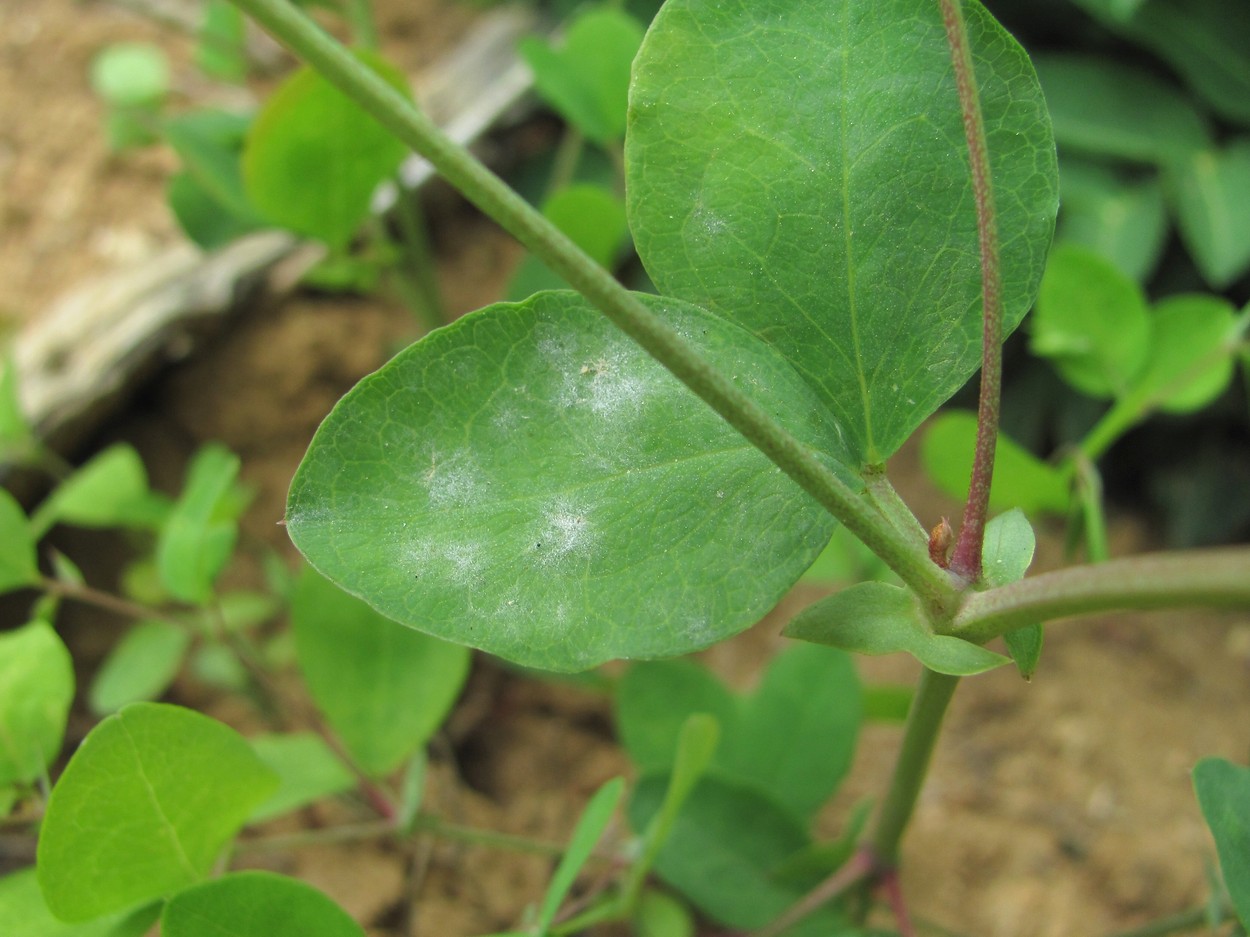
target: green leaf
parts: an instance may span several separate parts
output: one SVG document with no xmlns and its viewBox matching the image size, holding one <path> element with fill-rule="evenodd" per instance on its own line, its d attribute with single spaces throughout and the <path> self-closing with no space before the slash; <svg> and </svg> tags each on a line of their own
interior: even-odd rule
<svg viewBox="0 0 1250 937">
<path fill-rule="evenodd" d="M 1134 0 L 1135 14 L 1118 25 L 1118 31 L 1153 51 L 1172 66 L 1191 87 L 1220 115 L 1244 125 L 1250 124 L 1250 10 L 1242 3 L 1229 3 L 1224 0 Z"/>
<path fill-rule="evenodd" d="M 1196 765 L 1193 775 L 1194 785 L 1202 812 L 1215 840 L 1223 877 L 1235 910 L 1242 923 L 1250 922 L 1250 769 L 1218 758 L 1205 758 Z"/>
<path fill-rule="evenodd" d="M 292 483 L 286 522 L 293 541 L 316 568 L 396 621 L 449 640 L 467 643 L 524 665 L 563 671 L 587 669 L 607 659 L 673 656 L 706 646 L 752 624 L 780 598 L 827 541 L 834 523 L 822 509 L 682 385 L 582 299 L 571 293 L 542 293 L 523 303 L 490 306 L 431 334 L 356 386 L 324 421 Z M 639 296 L 800 438 L 837 460 L 838 445 L 829 416 L 775 350 L 707 312 L 671 300 Z"/>
<path fill-rule="evenodd" d="M 1028 513 L 1048 512 L 1058 514 L 1066 513 L 1070 499 L 1068 479 L 1062 470 L 1041 460 L 1001 432 L 997 440 L 994 475 L 990 495 L 990 508 L 996 511 L 1017 507 Z M 966 497 L 974 457 L 977 423 L 975 413 L 951 410 L 941 414 L 929 424 L 924 433 L 921 446 L 921 458 L 926 472 L 934 483 L 953 498 Z"/>
<path fill-rule="evenodd" d="M 277 785 L 277 778 L 255 755 L 246 741 L 225 725 L 189 710 L 163 704 L 135 703 L 101 722 L 84 740 L 65 769 L 49 800 L 37 851 L 38 878 L 50 910 L 63 921 L 85 921 L 170 895 L 204 878 L 221 851 L 253 810 Z"/>
<path fill-rule="evenodd" d="M 618 777 L 610 780 L 600 787 L 584 809 L 545 894 L 535 926 L 536 932 L 542 934 L 550 928 L 560 907 L 611 819 L 624 791 L 624 780 Z"/>
<path fill-rule="evenodd" d="M 18 384 L 18 371 L 13 351 L 9 347 L 0 358 L 0 463 L 22 461 L 34 448 L 34 433 L 22 407 Z"/>
<path fill-rule="evenodd" d="M 737 724 L 723 728 L 716 761 L 741 778 L 753 782 L 772 799 L 803 817 L 811 817 L 840 785 L 851 765 L 862 720 L 860 685 L 853 661 L 847 654 L 809 644 L 797 644 L 784 650 L 771 662 L 755 692 L 740 700 Z"/>
<path fill-rule="evenodd" d="M 641 895 L 637 904 L 633 920 L 633 933 L 638 937 L 696 937 L 696 924 L 690 910 L 681 902 L 664 892 L 657 889 L 647 889 Z"/>
<path fill-rule="evenodd" d="M 311 695 L 347 748 L 365 771 L 378 777 L 389 773 L 429 739 L 443 722 L 463 687 L 470 661 L 468 649 L 435 639 L 396 624 L 309 568 L 304 569 L 292 599 L 291 616 L 300 668 Z"/>
<path fill-rule="evenodd" d="M 1234 308 L 1225 300 L 1215 296 L 1194 294 L 1170 297 L 1158 303 L 1155 309 L 1150 351 L 1144 366 L 1135 383 L 1131 396 L 1145 399 L 1150 406 L 1174 413 L 1185 413 L 1200 409 L 1214 400 L 1227 388 L 1233 373 L 1232 356 L 1244 325 L 1239 325 Z"/>
<path fill-rule="evenodd" d="M 170 83 L 168 62 L 164 54 L 157 46 L 145 43 L 118 43 L 107 47 L 94 58 L 91 65 L 90 79 L 92 90 L 113 107 L 142 107 L 160 102 L 168 92 Z"/>
<path fill-rule="evenodd" d="M 1147 0 L 1072 0 L 1076 5 L 1101 18 L 1114 22 L 1130 20 Z"/>
<path fill-rule="evenodd" d="M 36 536 L 41 536 L 57 523 L 92 528 L 120 526 L 147 529 L 157 528 L 168 512 L 167 501 L 151 491 L 142 459 L 132 446 L 120 442 L 100 452 L 59 485 L 32 515 L 31 524 Z"/>
<path fill-rule="evenodd" d="M 29 868 L 0 878 L 0 933 L 14 937 L 142 937 L 155 922 L 160 912 L 159 906 L 154 906 L 131 913 L 111 915 L 85 923 L 69 924 L 58 920 L 47 908 L 33 868 Z"/>
<path fill-rule="evenodd" d="M 643 29 L 632 16 L 606 5 L 584 11 L 573 20 L 558 47 L 533 38 L 525 39 L 519 44 L 520 54 L 533 71 L 537 93 L 589 139 L 604 145 L 619 141 L 625 133 L 630 68 L 643 37 Z"/>
<path fill-rule="evenodd" d="M 243 155 L 243 176 L 250 201 L 267 220 L 335 247 L 343 247 L 369 215 L 371 199 L 377 186 L 397 169 L 407 149 L 374 119 L 309 67 L 303 67 L 286 79 L 270 97 L 251 128 Z M 356 55 L 395 88 L 409 95 L 403 74 L 373 54 L 359 50 Z"/>
<path fill-rule="evenodd" d="M 802 885 L 780 881 L 772 874 L 790 857 L 809 846 L 808 834 L 797 820 L 756 789 L 709 775 L 701 780 L 689 797 L 655 863 L 659 877 L 686 896 L 700 911 L 721 925 L 741 929 L 758 929 L 777 917 L 807 891 Z M 631 825 L 637 830 L 645 827 L 658 808 L 665 791 L 666 778 L 653 776 L 643 777 L 628 808 Z M 818 915 L 831 936 L 841 933 L 841 917 L 826 911 Z"/>
<path fill-rule="evenodd" d="M 162 583 L 175 598 L 195 604 L 204 604 L 211 598 L 213 584 L 232 553 L 237 535 L 237 526 L 232 491 L 239 466 L 239 458 L 220 445 L 208 444 L 197 453 L 188 468 L 184 487 L 160 535 L 157 546 L 157 563 Z"/>
<path fill-rule="evenodd" d="M 200 109 L 165 121 L 162 126 L 163 135 L 182 161 L 186 175 L 216 206 L 216 211 L 237 224 L 258 227 L 263 223 L 249 198 L 243 181 L 241 155 L 253 122 L 251 117 L 214 109 Z"/>
<path fill-rule="evenodd" d="M 670 770 L 681 725 L 689 714 L 699 712 L 714 716 L 722 728 L 714 763 L 718 772 L 751 785 L 796 816 L 809 817 L 840 784 L 851 762 L 862 716 L 859 681 L 852 661 L 846 655 L 813 645 L 794 645 L 781 652 L 768 666 L 755 692 L 734 697 L 708 670 L 690 661 L 661 661 L 636 664 L 623 677 L 617 689 L 616 717 L 621 739 L 635 764 L 644 772 Z"/>
<path fill-rule="evenodd" d="M 797 639 L 836 647 L 849 652 L 876 655 L 907 651 L 932 670 L 951 675 L 968 675 L 992 669 L 1007 662 L 1007 658 L 959 638 L 935 634 L 929 630 L 913 595 L 904 588 L 883 583 L 870 582 L 855 585 L 806 608 L 785 628 L 783 634 Z"/>
<path fill-rule="evenodd" d="M 1059 241 L 1083 245 L 1111 262 L 1125 275 L 1141 283 L 1146 281 L 1155 268 L 1166 243 L 1169 227 L 1161 185 L 1156 177 L 1132 178 L 1111 168 L 1066 156 L 1060 167 L 1061 195 L 1061 212 L 1056 236 Z"/>
<path fill-rule="evenodd" d="M 204 6 L 195 53 L 196 63 L 206 74 L 229 81 L 241 82 L 247 75 L 246 36 L 246 23 L 242 12 L 226 0 L 207 0 Z"/>
<path fill-rule="evenodd" d="M 1207 145 L 1210 137 L 1204 121 L 1184 94 L 1173 85 L 1140 68 L 1101 57 L 1067 53 L 1035 55 L 1034 63 L 1050 108 L 1055 138 L 1062 149 L 1159 165 L 1165 165 Z"/>
<path fill-rule="evenodd" d="M 111 650 L 93 679 L 88 695 L 88 702 L 93 712 L 100 715 L 115 712 L 129 703 L 156 699 L 163 694 L 178 674 L 190 643 L 191 635 L 187 630 L 163 621 L 148 621 L 135 624 Z"/>
<path fill-rule="evenodd" d="M 986 526 L 982 554 L 984 581 L 989 588 L 1003 586 L 1022 579 L 1032 562 L 1036 547 L 1036 538 L 1032 527 L 1021 510 L 1013 510 L 993 518 Z M 1028 681 L 1036 669 L 1043 644 L 1043 629 L 1040 623 L 1022 627 L 1003 635 L 1009 651 L 1023 677 Z"/>
<path fill-rule="evenodd" d="M 825 585 L 841 585 L 871 579 L 889 582 L 894 575 L 886 563 L 845 528 L 839 527 L 835 531 L 828 544 L 803 576 L 801 581 Z"/>
<path fill-rule="evenodd" d="M 39 584 L 40 576 L 37 564 L 36 545 L 25 512 L 15 499 L 4 489 L 0 487 L 0 593 L 11 591 L 25 586 Z"/>
<path fill-rule="evenodd" d="M 1242 137 L 1221 149 L 1210 148 L 1196 151 L 1174 166 L 1168 176 L 1176 206 L 1179 228 L 1186 245 L 1207 282 L 1216 289 L 1227 287 L 1250 267 L 1250 218 L 1241 208 L 1250 202 L 1250 137 Z"/>
<path fill-rule="evenodd" d="M 980 252 L 961 113 L 939 7 L 923 0 L 851 0 L 834 4 L 784 0 L 714 3 L 703 0 L 670 0 L 655 18 L 635 64 L 626 152 L 627 203 L 639 256 L 661 292 L 701 304 L 777 345 L 820 396 L 845 432 L 856 462 L 882 462 L 980 366 Z M 1001 230 L 1005 335 L 1032 305 L 1057 209 L 1057 173 L 1044 100 L 1026 55 L 977 2 L 964 3 L 986 128 Z"/>
<path fill-rule="evenodd" d="M 272 795 L 254 809 L 248 819 L 248 823 L 257 823 L 291 812 L 316 801 L 352 789 L 356 782 L 355 777 L 322 739 L 311 733 L 259 735 L 248 740 L 257 755 L 279 778 L 279 785 Z"/>
<path fill-rule="evenodd" d="M 43 777 L 47 768 L 59 754 L 74 693 L 74 673 L 70 654 L 50 624 L 36 620 L 18 629 L 0 634 L 0 787 L 16 783 L 29 783 Z"/>
<path fill-rule="evenodd" d="M 254 219 L 238 217 L 221 203 L 190 172 L 184 171 L 170 177 L 166 189 L 166 199 L 176 220 L 188 238 L 203 250 L 213 250 L 261 227 Z"/>
<path fill-rule="evenodd" d="M 1047 268 L 1032 323 L 1031 348 L 1036 355 L 1049 358 L 1066 381 L 1085 394 L 1096 397 L 1121 396 L 1145 363 L 1150 343 L 1151 320 L 1141 288 L 1102 257 L 1076 245 L 1064 244 L 1056 246 Z"/>
<path fill-rule="evenodd" d="M 324 893 L 300 881 L 263 871 L 245 871 L 234 873 L 181 891 L 167 903 L 161 918 L 161 937 L 364 937 L 364 930 L 340 907 Z"/>
</svg>

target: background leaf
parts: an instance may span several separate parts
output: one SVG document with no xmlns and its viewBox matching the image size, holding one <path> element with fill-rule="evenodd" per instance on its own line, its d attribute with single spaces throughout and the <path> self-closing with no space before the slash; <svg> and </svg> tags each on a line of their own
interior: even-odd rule
<svg viewBox="0 0 1250 937">
<path fill-rule="evenodd" d="M 1215 839 L 1224 881 L 1238 916 L 1242 923 L 1250 922 L 1250 769 L 1218 758 L 1205 758 L 1195 766 L 1193 781 L 1203 815 Z"/>
<path fill-rule="evenodd" d="M 238 457 L 220 445 L 210 443 L 197 452 L 188 468 L 184 487 L 159 536 L 156 554 L 161 582 L 174 597 L 193 604 L 204 604 L 211 598 L 214 582 L 232 553 L 237 535 L 237 512 L 232 510 L 233 490 L 240 463 Z"/>
<path fill-rule="evenodd" d="M 966 381 L 980 363 L 980 258 L 961 114 L 939 8 L 916 0 L 855 0 L 834 4 L 781 0 L 670 0 L 655 18 L 635 65 L 626 148 L 627 203 L 638 253 L 660 291 L 708 307 L 778 346 L 830 408 L 858 462 L 881 463 L 941 403 Z M 976 2 L 964 3 L 988 138 L 1002 238 L 1005 332 L 1011 332 L 1031 305 L 1044 264 L 1057 206 L 1057 178 L 1046 106 L 1025 53 Z"/>
<path fill-rule="evenodd" d="M 1061 211 L 1056 237 L 1058 241 L 1075 243 L 1089 248 L 1111 262 L 1125 275 L 1139 282 L 1145 282 L 1154 270 L 1166 243 L 1169 227 L 1161 185 L 1155 176 L 1136 176 L 1066 154 L 1060 165 Z"/>
<path fill-rule="evenodd" d="M 623 11 L 603 5 L 583 11 L 570 23 L 562 39 L 554 46 L 535 38 L 523 39 L 519 46 L 520 53 L 534 74 L 536 92 L 589 139 L 605 146 L 624 137 L 630 67 L 643 38 L 643 29 L 633 17 Z"/>
<path fill-rule="evenodd" d="M 1209 144 L 1207 125 L 1181 90 L 1145 69 L 1106 58 L 1072 53 L 1034 55 L 1033 60 L 1050 108 L 1056 142 L 1062 149 L 1164 166 Z"/>
<path fill-rule="evenodd" d="M 152 700 L 164 693 L 178 673 L 190 643 L 191 635 L 186 629 L 163 621 L 156 620 L 137 623 L 112 648 L 91 682 L 88 699 L 92 711 L 98 714 L 109 714 L 132 702 Z"/>
<path fill-rule="evenodd" d="M 1005 510 L 1017 507 L 1029 513 L 1046 512 L 1061 514 L 1067 511 L 1070 498 L 1070 486 L 1064 472 L 1035 456 L 1001 432 L 997 440 L 994 475 L 990 495 L 991 510 Z M 977 420 L 974 412 L 949 410 L 939 415 L 925 429 L 921 447 L 921 458 L 926 472 L 936 485 L 954 498 L 966 497 L 974 455 Z"/>
<path fill-rule="evenodd" d="M 47 768 L 59 755 L 75 687 L 73 664 L 69 653 L 51 625 L 43 621 L 35 621 L 17 629 L 0 634 L 0 788 L 15 783 L 30 783 L 43 776 Z"/>
<path fill-rule="evenodd" d="M 1142 366 L 1149 350 L 1151 321 L 1142 289 L 1102 257 L 1075 245 L 1065 244 L 1056 247 L 1048 264 L 1031 326 L 1031 351 L 1050 360 L 1065 380 L 1084 393 L 1098 398 L 1123 395 Z"/>
<path fill-rule="evenodd" d="M 165 907 L 161 921 L 161 937 L 364 937 L 364 931 L 349 915 L 324 893 L 300 881 L 264 871 L 247 871 L 233 873 L 185 890 L 174 896 Z"/>
<path fill-rule="evenodd" d="M 35 542 L 26 514 L 20 505 L 7 490 L 0 488 L 0 593 L 39 583 L 40 576 L 37 563 Z"/>
<path fill-rule="evenodd" d="M 375 188 L 397 169 L 407 150 L 372 117 L 307 66 L 292 74 L 269 98 L 252 125 L 243 154 L 243 174 L 249 199 L 261 214 L 274 223 L 337 247 L 344 247 L 368 215 Z M 359 50 L 356 55 L 397 89 L 409 95 L 406 81 L 399 71 L 371 53 Z"/>
<path fill-rule="evenodd" d="M 237 832 L 254 807 L 277 787 L 277 778 L 258 759 L 244 739 L 223 724 L 190 710 L 162 704 L 136 703 L 105 719 L 86 737 L 66 767 L 49 800 L 36 855 L 39 881 L 50 910 L 64 921 L 85 921 L 164 897 L 204 878 L 223 847 Z"/>
<path fill-rule="evenodd" d="M 398 622 L 450 640 L 471 644 L 519 663 L 551 670 L 583 670 L 610 658 L 671 656 L 706 646 L 757 621 L 806 568 L 827 540 L 834 524 L 818 505 L 584 300 L 571 293 L 542 293 L 521 304 L 490 306 L 433 333 L 356 386 L 325 420 L 292 484 L 286 521 L 291 538 L 315 567 Z M 839 452 L 827 414 L 777 352 L 714 315 L 674 301 L 640 296 L 801 438 L 826 454 Z"/>
<path fill-rule="evenodd" d="M 249 818 L 249 822 L 260 822 L 292 811 L 326 797 L 352 789 L 356 783 L 355 777 L 322 739 L 312 733 L 254 736 L 249 741 L 257 755 L 280 778 L 279 786 L 270 797 L 255 808 Z"/>
<path fill-rule="evenodd" d="M 37 536 L 44 534 L 57 522 L 84 527 L 105 527 L 118 526 L 152 529 L 158 526 L 168 512 L 167 500 L 151 491 L 142 459 L 131 445 L 120 443 L 109 447 L 93 457 L 57 487 L 32 515 L 31 524 Z"/>
<path fill-rule="evenodd" d="M 346 593 L 312 569 L 305 568 L 292 597 L 291 616 L 300 668 L 312 697 L 362 769 L 378 777 L 389 773 L 429 739 L 443 722 L 463 687 L 470 663 L 469 650 L 405 628 L 377 613 L 362 601 Z"/>
<path fill-rule="evenodd" d="M 1197 150 L 1174 166 L 1168 177 L 1173 190 L 1180 231 L 1192 256 L 1210 285 L 1218 289 L 1225 288 L 1250 266 L 1250 216 L 1243 209 L 1250 201 L 1250 137 L 1241 137 L 1223 148 Z"/>
</svg>

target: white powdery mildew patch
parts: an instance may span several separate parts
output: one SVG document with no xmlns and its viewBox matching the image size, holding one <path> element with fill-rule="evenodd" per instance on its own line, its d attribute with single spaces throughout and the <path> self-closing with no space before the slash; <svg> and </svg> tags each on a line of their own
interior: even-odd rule
<svg viewBox="0 0 1250 937">
<path fill-rule="evenodd" d="M 476 501 L 482 484 L 479 471 L 474 461 L 464 453 L 454 453 L 450 456 L 443 456 L 436 452 L 431 452 L 428 465 L 420 474 L 420 481 L 428 493 L 430 508 L 441 509 L 470 505 Z"/>
<path fill-rule="evenodd" d="M 637 373 L 637 361 L 627 354 L 617 351 L 583 361 L 572 374 L 566 371 L 558 402 L 564 408 L 585 407 L 598 418 L 608 420 L 639 414 L 649 392 L 648 380 Z"/>
<path fill-rule="evenodd" d="M 560 566 L 577 557 L 586 557 L 594 548 L 597 539 L 593 525 L 585 513 L 578 511 L 565 503 L 559 503 L 550 510 L 543 513 L 538 521 L 532 551 L 540 567 L 547 569 Z"/>
<path fill-rule="evenodd" d="M 406 564 L 418 581 L 429 582 L 443 581 L 465 590 L 482 581 L 485 552 L 480 543 L 465 541 L 444 542 L 428 540 L 419 540 L 411 543 L 406 552 Z"/>
</svg>

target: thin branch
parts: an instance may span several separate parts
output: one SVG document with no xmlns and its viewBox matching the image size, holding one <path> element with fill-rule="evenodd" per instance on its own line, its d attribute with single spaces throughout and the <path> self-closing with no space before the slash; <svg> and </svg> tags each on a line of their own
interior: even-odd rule
<svg viewBox="0 0 1250 937">
<path fill-rule="evenodd" d="M 982 566 L 982 548 L 991 487 L 999 422 L 1002 360 L 1002 295 L 997 224 L 988 151 L 972 57 L 959 0 L 940 0 L 943 21 L 950 50 L 967 143 L 980 246 L 983 314 L 982 362 L 975 455 L 967 500 L 950 568 L 970 582 L 980 581 Z"/>
</svg>

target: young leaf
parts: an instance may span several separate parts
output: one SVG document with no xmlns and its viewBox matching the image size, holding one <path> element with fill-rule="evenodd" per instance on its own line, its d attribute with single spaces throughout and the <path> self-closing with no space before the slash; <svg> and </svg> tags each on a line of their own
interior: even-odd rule
<svg viewBox="0 0 1250 937">
<path fill-rule="evenodd" d="M 122 108 L 144 107 L 159 103 L 168 91 L 170 83 L 168 62 L 163 52 L 156 46 L 144 43 L 118 43 L 107 47 L 92 60 L 90 78 L 93 91 L 112 106 Z"/>
<path fill-rule="evenodd" d="M 270 221 L 338 248 L 344 246 L 367 217 L 375 188 L 395 171 L 405 155 L 405 147 L 368 114 L 308 66 L 294 73 L 272 94 L 253 124 L 243 153 L 243 175 L 250 202 Z M 370 52 L 360 51 L 355 54 L 396 89 L 409 94 L 403 74 Z"/>
<path fill-rule="evenodd" d="M 49 907 L 62 921 L 85 921 L 163 897 L 204 879 L 224 845 L 233 837 L 254 808 L 277 787 L 277 777 L 257 758 L 245 740 L 225 725 L 189 710 L 163 704 L 135 703 L 101 722 L 84 740 L 65 769 L 48 802 L 37 851 L 38 878 Z"/>
<path fill-rule="evenodd" d="M 305 568 L 292 598 L 291 615 L 299 664 L 311 695 L 363 770 L 377 776 L 388 774 L 428 740 L 442 723 L 463 687 L 470 661 L 468 650 L 400 626 L 334 585 L 311 568 Z"/>
<path fill-rule="evenodd" d="M 690 795 L 658 857 L 655 866 L 659 877 L 682 893 L 702 912 L 720 924 L 737 929 L 754 929 L 766 925 L 801 897 L 807 889 L 800 884 L 779 881 L 773 874 L 783 863 L 810 844 L 802 824 L 755 788 L 712 776 L 704 777 Z M 643 829 L 658 810 L 665 791 L 665 777 L 643 777 L 629 805 L 629 820 L 635 829 Z M 837 914 L 828 911 L 819 913 L 827 934 L 840 934 L 844 923 Z"/>
<path fill-rule="evenodd" d="M 544 934 L 551 925 L 560 907 L 611 819 L 624 791 L 624 779 L 615 777 L 600 787 L 584 809 L 561 860 L 554 873 L 543 900 L 535 926 L 536 933 Z"/>
<path fill-rule="evenodd" d="M 1240 207 L 1250 202 L 1250 137 L 1241 137 L 1222 149 L 1209 148 L 1197 150 L 1173 166 L 1168 176 L 1176 208 L 1180 232 L 1190 252 L 1207 282 L 1216 289 L 1224 289 L 1250 267 L 1250 218 Z"/>
<path fill-rule="evenodd" d="M 1020 510 L 1013 510 L 992 519 L 987 525 L 983 545 L 983 568 L 986 585 L 993 587 L 1003 586 L 1023 578 L 1032 562 L 1036 547 L 1036 538 L 1031 525 Z M 1004 638 L 1011 656 L 1023 677 L 1028 681 L 1036 669 L 1043 643 L 1043 630 L 1040 623 L 1025 626 L 1005 634 Z"/>
<path fill-rule="evenodd" d="M 180 891 L 166 904 L 161 920 L 161 937 L 364 937 L 364 930 L 339 906 L 322 892 L 300 881 L 264 871 L 245 871 L 235 873 Z"/>
<path fill-rule="evenodd" d="M 295 810 L 321 799 L 352 789 L 355 785 L 355 777 L 322 739 L 312 733 L 254 736 L 248 740 L 258 757 L 279 777 L 279 785 L 272 795 L 254 809 L 248 819 L 248 823 L 257 823 Z"/>
<path fill-rule="evenodd" d="M 232 553 L 237 533 L 236 516 L 231 506 L 232 490 L 239 466 L 239 458 L 220 445 L 210 443 L 198 452 L 188 468 L 184 488 L 160 534 L 157 547 L 157 563 L 162 583 L 175 598 L 195 604 L 204 604 L 211 597 L 213 584 Z"/>
<path fill-rule="evenodd" d="M 0 878 L 0 933 L 14 937 L 142 937 L 155 922 L 161 911 L 158 905 L 130 913 L 111 915 L 86 923 L 68 924 L 55 918 L 48 909 L 39 886 L 34 868 L 29 868 Z"/>
<path fill-rule="evenodd" d="M 553 194 L 543 205 L 543 214 L 599 264 L 611 270 L 628 235 L 624 203 L 605 187 L 589 184 L 574 184 L 566 187 Z M 508 288 L 509 298 L 521 300 L 543 289 L 564 288 L 568 285 L 533 255 L 529 255 L 518 270 Z"/>
<path fill-rule="evenodd" d="M 291 486 L 287 516 L 288 533 L 314 566 L 389 617 L 430 634 L 475 646 L 528 666 L 565 671 L 587 669 L 607 659 L 673 656 L 706 646 L 759 620 L 810 563 L 829 537 L 833 522 L 813 501 L 683 386 L 578 296 L 570 293 L 542 293 L 522 303 L 490 306 L 426 337 L 355 387 L 322 424 Z M 775 350 L 710 313 L 667 299 L 640 297 L 750 392 L 762 406 L 839 468 L 837 426 Z"/>
<path fill-rule="evenodd" d="M 653 888 L 644 891 L 640 896 L 632 923 L 636 937 L 695 937 L 696 925 L 691 911 L 681 902 L 664 892 Z"/>
<path fill-rule="evenodd" d="M 1090 397 L 1122 396 L 1143 365 L 1149 351 L 1151 320 L 1142 289 L 1102 257 L 1070 243 L 1056 246 L 1048 263 L 1032 323 L 1031 349 L 1036 354 L 1050 359 L 1067 382 Z"/>
<path fill-rule="evenodd" d="M 15 783 L 30 783 L 41 777 L 60 752 L 69 710 L 74 696 L 74 674 L 70 655 L 51 625 L 43 621 L 34 621 L 18 629 L 0 634 L 0 788 Z"/>
<path fill-rule="evenodd" d="M 1205 758 L 1196 765 L 1193 774 L 1193 781 L 1202 812 L 1215 840 L 1223 877 L 1235 910 L 1242 923 L 1250 922 L 1250 769 L 1218 758 Z"/>
<path fill-rule="evenodd" d="M 164 693 L 180 670 L 191 638 L 187 630 L 163 621 L 147 621 L 135 624 L 111 650 L 93 679 L 88 694 L 88 702 L 93 712 L 100 715 L 113 713 L 129 703 L 155 699 Z"/>
<path fill-rule="evenodd" d="M 733 725 L 737 716 L 735 700 L 725 685 L 706 668 L 691 660 L 678 659 L 635 663 L 628 669 L 617 685 L 615 703 L 615 715 L 618 735 L 632 762 L 642 773 L 671 770 L 682 725 L 691 713 L 704 713 L 712 716 L 722 728 L 722 736 Z"/>
<path fill-rule="evenodd" d="M 968 675 L 985 671 L 1006 663 L 1007 659 L 982 647 L 952 636 L 934 634 L 929 630 L 912 594 L 904 588 L 883 583 L 870 582 L 856 585 L 805 608 L 782 632 L 789 637 L 839 648 L 848 652 L 876 655 L 907 651 L 932 670 L 949 675 Z"/>
<path fill-rule="evenodd" d="M 1061 211 L 1055 239 L 1085 246 L 1112 262 L 1122 273 L 1143 284 L 1154 270 L 1166 242 L 1169 227 L 1162 189 L 1157 177 L 1134 178 L 1097 163 L 1084 161 L 1076 157 L 1066 157 L 1060 167 Z"/>
<path fill-rule="evenodd" d="M 150 529 L 158 527 L 168 510 L 167 502 L 149 489 L 147 475 L 141 458 L 131 445 L 120 443 L 101 451 L 59 485 L 32 515 L 31 526 L 36 536 L 41 536 L 58 522 L 84 527 L 105 527 L 120 526 Z"/>
<path fill-rule="evenodd" d="M 939 7 L 928 0 L 849 0 L 833 4 L 780 0 L 719 4 L 696 0 L 669 0 L 654 20 L 635 64 L 626 147 L 627 205 L 639 255 L 661 292 L 704 305 L 779 347 L 844 427 L 857 462 L 880 463 L 980 366 L 981 304 L 980 251 L 959 99 Z M 986 129 L 1002 242 L 1004 335 L 1012 331 L 1032 304 L 1041 275 L 1057 209 L 1057 173 L 1045 103 L 1026 54 L 977 2 L 963 3 Z"/>
<path fill-rule="evenodd" d="M 11 591 L 25 586 L 38 584 L 40 576 L 37 564 L 36 545 L 25 512 L 15 499 L 4 489 L 0 487 L 0 593 Z"/>
<path fill-rule="evenodd" d="M 1054 124 L 1055 139 L 1062 148 L 1164 166 L 1208 144 L 1209 133 L 1203 120 L 1182 91 L 1141 68 L 1116 62 L 1108 58 L 1069 54 L 1046 54 L 1033 57 Z"/>
<path fill-rule="evenodd" d="M 1174 413 L 1192 412 L 1209 404 L 1227 388 L 1233 373 L 1232 355 L 1244 324 L 1239 326 L 1235 310 L 1225 299 L 1213 296 L 1194 294 L 1169 297 L 1156 305 L 1149 353 L 1144 366 L 1135 383 L 1131 397 L 1148 401 L 1148 406 Z"/>
<path fill-rule="evenodd" d="M 247 75 L 246 38 L 246 22 L 241 11 L 225 0 L 206 0 L 199 30 L 199 41 L 195 51 L 196 65 L 207 74 L 224 80 L 241 82 Z"/>
<path fill-rule="evenodd" d="M 1041 460 L 1000 432 L 997 440 L 994 476 L 991 489 L 990 506 L 992 510 L 1005 510 L 1017 507 L 1028 513 L 1066 513 L 1070 499 L 1069 482 L 1063 471 Z M 962 498 L 966 495 L 972 467 L 977 425 L 975 413 L 951 410 L 936 417 L 925 430 L 921 446 L 921 459 L 927 474 L 936 485 L 952 497 Z"/>
<path fill-rule="evenodd" d="M 519 52 L 533 72 L 537 92 L 571 124 L 589 139 L 603 145 L 617 142 L 624 136 L 631 65 L 642 41 L 643 29 L 631 15 L 605 5 L 584 11 L 574 19 L 557 47 L 534 38 L 521 40 Z"/>
</svg>

